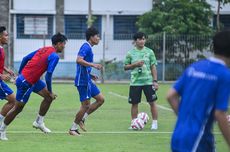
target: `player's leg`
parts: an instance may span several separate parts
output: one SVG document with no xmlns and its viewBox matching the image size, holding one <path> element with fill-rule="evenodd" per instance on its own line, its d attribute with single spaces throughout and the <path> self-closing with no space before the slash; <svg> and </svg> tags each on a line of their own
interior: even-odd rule
<svg viewBox="0 0 230 152">
<path fill-rule="evenodd" d="M 43 132 L 46 133 L 50 133 L 51 131 L 50 129 L 45 126 L 44 119 L 45 116 L 48 111 L 53 100 L 51 96 L 50 98 L 50 93 L 47 89 L 45 83 L 43 81 L 39 80 L 33 87 L 33 92 L 34 92 L 41 96 L 42 98 L 43 96 L 43 99 L 40 105 L 40 106 L 37 118 L 36 119 L 33 123 L 33 127 L 37 129 L 39 129 Z"/>
<path fill-rule="evenodd" d="M 0 99 L 6 99 L 7 101 L 3 106 L 0 112 L 0 126 L 7 113 L 11 110 L 14 105 L 16 100 L 15 95 L 14 95 L 12 90 L 9 88 L 7 84 L 6 84 L 2 81 L 0 81 Z"/>
<path fill-rule="evenodd" d="M 7 127 L 16 117 L 23 109 L 28 100 L 31 93 L 32 92 L 31 85 L 27 83 L 23 77 L 19 76 L 16 81 L 17 91 L 16 97 L 16 101 L 13 107 L 7 114 L 5 118 L 3 123 L 1 124 L 0 129 L 0 136 L 2 140 L 7 140 L 6 135 L 5 137 Z"/>
<path fill-rule="evenodd" d="M 91 114 L 93 112 L 98 109 L 101 105 L 103 105 L 105 99 L 104 98 L 104 97 L 98 88 L 95 84 L 91 82 L 90 84 L 91 88 L 91 95 L 96 101 L 90 104 L 89 108 L 86 113 L 87 113 L 87 115 Z M 83 118 L 86 119 L 86 117 Z"/>
<path fill-rule="evenodd" d="M 77 89 L 79 93 L 81 104 L 81 106 L 75 117 L 74 122 L 73 122 L 71 127 L 69 131 L 69 134 L 72 135 L 76 136 L 80 135 L 80 132 L 78 130 L 79 126 L 83 131 L 86 131 L 85 127 L 84 129 L 84 124 L 82 122 L 83 117 L 86 112 L 89 108 L 90 104 L 91 93 L 89 87 L 87 86 L 77 86 Z"/>
<path fill-rule="evenodd" d="M 132 120 L 136 118 L 137 118 L 138 112 L 138 105 L 141 101 L 142 90 L 142 86 L 130 86 L 129 93 L 129 97 L 128 101 L 131 105 L 131 118 Z M 127 128 L 130 129 L 132 129 L 132 127 Z"/>
<path fill-rule="evenodd" d="M 152 86 L 153 85 L 147 85 L 143 87 L 143 90 L 146 97 L 146 99 L 150 106 L 150 110 L 152 115 L 152 123 L 151 130 L 159 129 L 158 128 L 158 121 L 157 123 L 158 115 L 157 106 L 156 102 L 157 98 L 155 91 Z"/>
</svg>

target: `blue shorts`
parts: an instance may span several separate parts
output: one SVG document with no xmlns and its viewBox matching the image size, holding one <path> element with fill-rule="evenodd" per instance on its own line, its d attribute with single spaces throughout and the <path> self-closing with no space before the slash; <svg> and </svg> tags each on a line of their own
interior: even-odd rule
<svg viewBox="0 0 230 152">
<path fill-rule="evenodd" d="M 88 84 L 88 86 L 77 86 L 77 87 L 79 94 L 81 103 L 82 102 L 86 100 L 88 100 L 92 97 L 97 96 L 100 92 L 100 91 L 96 85 L 90 81 Z"/>
<path fill-rule="evenodd" d="M 1 80 L 0 81 L 0 98 L 1 100 L 6 99 L 6 96 L 10 95 L 14 92 L 8 87 L 8 85 Z"/>
<path fill-rule="evenodd" d="M 16 80 L 17 91 L 16 96 L 16 100 L 20 102 L 27 103 L 27 102 L 29 98 L 31 93 L 34 92 L 36 93 L 40 91 L 47 86 L 46 85 L 43 81 L 40 80 L 38 81 L 33 85 L 32 85 L 25 80 L 25 78 L 21 75 L 20 74 Z"/>
</svg>

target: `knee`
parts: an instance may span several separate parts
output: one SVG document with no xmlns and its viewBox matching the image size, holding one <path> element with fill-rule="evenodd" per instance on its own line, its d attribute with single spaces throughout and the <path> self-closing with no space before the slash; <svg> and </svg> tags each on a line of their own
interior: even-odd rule
<svg viewBox="0 0 230 152">
<path fill-rule="evenodd" d="M 98 100 L 98 103 L 100 106 L 104 104 L 105 100 L 104 98 L 100 98 L 102 99 Z"/>
<path fill-rule="evenodd" d="M 89 109 L 90 105 L 91 104 L 85 104 L 81 106 L 83 107 L 82 108 L 86 111 Z"/>
<path fill-rule="evenodd" d="M 54 99 L 53 98 L 49 96 L 45 96 L 44 99 L 46 102 L 51 103 Z"/>
</svg>

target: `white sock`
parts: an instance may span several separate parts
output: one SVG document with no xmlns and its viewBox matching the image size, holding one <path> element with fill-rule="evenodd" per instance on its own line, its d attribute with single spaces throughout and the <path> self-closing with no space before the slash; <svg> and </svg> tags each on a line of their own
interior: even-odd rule
<svg viewBox="0 0 230 152">
<path fill-rule="evenodd" d="M 152 120 L 152 124 L 156 124 L 157 126 L 157 120 Z"/>
<path fill-rule="evenodd" d="M 84 120 L 88 117 L 88 113 L 85 113 L 82 119 L 83 120 Z"/>
<path fill-rule="evenodd" d="M 41 116 L 38 114 L 36 121 L 38 124 L 42 124 L 44 120 L 44 116 Z"/>
<path fill-rule="evenodd" d="M 5 131 L 7 127 L 7 126 L 3 121 L 0 127 L 0 131 Z"/>
<path fill-rule="evenodd" d="M 74 121 L 70 129 L 71 130 L 77 130 L 78 128 L 78 123 L 77 125 Z"/>
<path fill-rule="evenodd" d="M 1 114 L 0 115 L 0 121 L 2 121 L 5 117 Z"/>
</svg>

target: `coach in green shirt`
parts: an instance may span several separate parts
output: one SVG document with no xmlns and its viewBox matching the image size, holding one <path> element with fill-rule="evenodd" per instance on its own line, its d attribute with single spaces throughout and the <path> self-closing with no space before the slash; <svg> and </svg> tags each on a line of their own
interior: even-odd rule
<svg viewBox="0 0 230 152">
<path fill-rule="evenodd" d="M 156 67 L 157 63 L 155 55 L 153 51 L 145 46 L 146 39 L 146 35 L 141 32 L 137 32 L 133 37 L 135 45 L 135 48 L 129 51 L 128 52 L 126 56 L 125 61 L 124 69 L 127 70 L 131 70 L 131 78 L 129 94 L 129 103 L 132 104 L 131 109 L 131 114 L 132 120 L 136 118 L 137 118 L 138 112 L 138 105 L 141 101 L 142 90 L 143 90 L 146 97 L 146 99 L 150 106 L 152 117 L 152 123 L 151 130 L 155 130 L 158 128 L 157 121 L 157 109 L 155 101 L 157 100 L 157 97 L 155 92 L 158 88 L 157 77 L 157 72 Z M 132 129 L 132 127 L 129 128 Z"/>
</svg>

